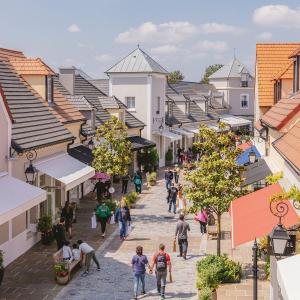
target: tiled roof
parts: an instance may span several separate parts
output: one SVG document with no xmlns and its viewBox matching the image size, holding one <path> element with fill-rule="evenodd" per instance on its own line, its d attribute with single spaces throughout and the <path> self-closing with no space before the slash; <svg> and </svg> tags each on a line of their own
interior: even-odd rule
<svg viewBox="0 0 300 300">
<path fill-rule="evenodd" d="M 12 143 L 17 151 L 22 152 L 31 149 L 44 147 L 48 145 L 60 143 L 74 139 L 73 135 L 69 132 L 49 110 L 44 101 L 36 95 L 22 78 L 17 74 L 8 61 L 0 61 L 0 86 L 4 99 L 7 104 L 12 117 Z"/>
<path fill-rule="evenodd" d="M 92 111 L 93 109 L 93 108 L 89 103 L 84 96 L 79 96 L 81 95 L 76 96 L 73 96 L 69 95 L 71 96 L 66 96 L 67 100 L 71 102 L 75 108 L 76 107 L 79 111 Z"/>
<path fill-rule="evenodd" d="M 190 104 L 190 113 L 189 117 L 192 121 L 196 122 L 209 121 L 213 119 L 211 115 L 210 114 L 206 114 L 196 103 L 197 102 L 191 101 Z"/>
<path fill-rule="evenodd" d="M 289 58 L 291 58 L 299 55 L 300 51 L 300 47 L 297 47 L 289 56 Z"/>
<path fill-rule="evenodd" d="M 288 57 L 292 52 L 300 46 L 300 43 L 276 43 L 274 44 L 269 43 L 265 44 L 256 44 L 256 60 L 257 80 L 258 84 L 257 86 L 260 106 L 272 106 L 274 103 L 274 91 L 273 82 L 274 76 L 284 68 L 290 61 Z"/>
<path fill-rule="evenodd" d="M 281 154 L 281 156 L 285 158 L 296 171 L 299 175 L 300 171 L 300 122 L 297 122 L 289 131 L 273 143 L 273 145 L 277 151 Z"/>
<path fill-rule="evenodd" d="M 100 96 L 98 97 L 102 107 L 105 109 L 119 109 L 120 107 L 120 106 L 116 97 L 112 96 L 113 97 L 104 96 Z"/>
<path fill-rule="evenodd" d="M 292 61 L 288 63 L 274 76 L 274 80 L 283 79 L 293 79 L 293 63 Z"/>
<path fill-rule="evenodd" d="M 100 90 L 104 92 L 107 95 L 109 95 L 109 79 L 92 79 L 88 81 L 90 82 L 96 87 Z"/>
<path fill-rule="evenodd" d="M 168 84 L 170 87 L 178 93 L 180 93 L 186 95 L 196 95 L 194 96 L 208 95 L 209 91 L 213 92 L 217 92 L 216 88 L 211 84 L 205 84 L 194 82 L 183 81 L 179 81 L 176 83 Z"/>
<path fill-rule="evenodd" d="M 300 93 L 297 94 L 287 99 L 282 99 L 278 102 L 265 113 L 261 118 L 262 122 L 269 126 L 278 130 L 280 130 L 294 115 L 300 111 Z"/>
<path fill-rule="evenodd" d="M 26 58 L 23 52 L 19 51 L 12 50 L 10 49 L 0 48 L 0 60 L 15 59 L 22 59 Z"/>
<path fill-rule="evenodd" d="M 154 147 L 157 145 L 155 143 L 142 137 L 138 136 L 131 136 L 127 138 L 131 143 L 132 147 L 132 150 L 136 151 L 137 150 L 144 149 Z"/>
<path fill-rule="evenodd" d="M 153 73 L 168 74 L 168 71 L 167 71 L 158 63 L 149 56 L 149 55 L 139 48 L 137 48 L 132 52 L 120 61 L 113 66 L 108 70 L 107 69 L 106 73 Z"/>
<path fill-rule="evenodd" d="M 55 72 L 39 58 L 33 59 L 29 58 L 25 58 L 23 59 L 10 59 L 11 64 L 20 75 L 55 75 Z"/>
</svg>

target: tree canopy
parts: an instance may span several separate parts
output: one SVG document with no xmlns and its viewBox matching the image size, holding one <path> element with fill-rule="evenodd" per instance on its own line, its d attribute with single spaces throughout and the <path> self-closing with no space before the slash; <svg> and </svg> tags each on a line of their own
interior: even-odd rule
<svg viewBox="0 0 300 300">
<path fill-rule="evenodd" d="M 208 84 L 209 82 L 209 76 L 210 76 L 217 71 L 222 67 L 224 66 L 221 64 L 213 64 L 215 65 L 211 65 L 206 68 L 203 76 L 201 80 L 201 83 Z"/>
<path fill-rule="evenodd" d="M 184 76 L 180 70 L 176 70 L 174 71 L 169 73 L 168 78 L 168 82 L 171 83 L 175 83 L 184 79 Z"/>
<path fill-rule="evenodd" d="M 114 116 L 102 125 L 97 128 L 96 135 L 97 145 L 93 151 L 94 159 L 92 165 L 96 171 L 106 173 L 111 176 L 116 175 L 127 175 L 129 167 L 132 161 L 131 142 L 127 138 L 127 129 L 125 125 L 117 119 L 118 118 Z"/>
</svg>

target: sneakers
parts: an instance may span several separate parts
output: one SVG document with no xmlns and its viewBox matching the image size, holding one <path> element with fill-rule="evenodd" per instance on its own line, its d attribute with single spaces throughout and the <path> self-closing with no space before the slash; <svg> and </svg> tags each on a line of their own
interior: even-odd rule
<svg viewBox="0 0 300 300">
<path fill-rule="evenodd" d="M 89 273 L 90 272 L 87 271 L 83 272 L 82 277 L 86 277 Z"/>
<path fill-rule="evenodd" d="M 103 233 L 102 236 L 102 238 L 105 238 L 105 233 Z"/>
<path fill-rule="evenodd" d="M 146 293 L 147 292 L 143 291 L 142 290 L 141 295 L 145 295 Z"/>
<path fill-rule="evenodd" d="M 99 267 L 98 266 L 97 271 L 101 271 L 101 268 Z"/>
</svg>

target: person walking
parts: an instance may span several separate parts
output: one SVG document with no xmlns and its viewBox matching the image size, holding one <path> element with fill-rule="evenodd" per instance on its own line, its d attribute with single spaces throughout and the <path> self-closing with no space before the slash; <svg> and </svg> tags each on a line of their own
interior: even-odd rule
<svg viewBox="0 0 300 300">
<path fill-rule="evenodd" d="M 66 242 L 65 231 L 65 219 L 61 217 L 58 224 L 54 225 L 52 229 L 54 237 L 55 241 L 56 239 L 57 246 L 57 250 L 59 250 L 63 247 L 65 240 Z"/>
<path fill-rule="evenodd" d="M 180 173 L 180 169 L 178 165 L 179 164 L 175 164 L 175 167 L 173 172 L 176 185 L 177 183 L 178 185 Z"/>
<path fill-rule="evenodd" d="M 186 209 L 186 200 L 183 193 L 183 187 L 180 183 L 178 186 L 178 195 L 177 200 L 178 198 L 178 204 L 177 208 L 178 212 L 182 213 L 183 214 L 185 213 Z"/>
<path fill-rule="evenodd" d="M 68 199 L 65 203 L 65 205 L 62 210 L 61 215 L 65 220 L 65 228 L 69 235 L 69 239 L 72 239 L 72 232 L 73 214 L 73 209 Z"/>
<path fill-rule="evenodd" d="M 171 212 L 172 208 L 173 205 L 173 213 L 176 214 L 176 202 L 177 198 L 178 190 L 174 184 L 175 183 L 172 183 L 170 191 L 169 202 L 169 207 L 168 211 Z"/>
<path fill-rule="evenodd" d="M 141 193 L 142 189 L 142 176 L 140 171 L 138 170 L 135 174 L 133 180 L 134 186 L 135 184 L 135 189 L 137 193 Z"/>
<path fill-rule="evenodd" d="M 161 299 L 165 299 L 165 294 L 166 282 L 168 271 L 168 267 L 169 269 L 169 273 L 171 274 L 172 269 L 170 257 L 165 251 L 165 246 L 164 244 L 160 244 L 158 253 L 157 253 L 153 256 L 151 265 L 150 266 L 150 274 L 155 266 L 155 271 L 157 283 L 157 290 L 160 295 L 161 295 Z"/>
<path fill-rule="evenodd" d="M 78 240 L 77 243 L 79 245 L 79 249 L 81 253 L 85 255 L 85 270 L 82 276 L 86 277 L 89 273 L 90 266 L 91 260 L 93 260 L 97 266 L 97 270 L 100 271 L 100 265 L 98 260 L 96 257 L 94 248 L 93 248 L 88 244 L 87 243 L 82 241 L 83 240 Z"/>
<path fill-rule="evenodd" d="M 182 163 L 182 150 L 178 144 L 177 149 L 177 156 L 178 164 L 181 165 Z"/>
<path fill-rule="evenodd" d="M 190 231 L 190 227 L 188 223 L 184 220 L 184 215 L 182 214 L 180 214 L 178 224 L 177 222 L 175 233 L 175 240 L 178 239 L 179 251 L 179 257 L 184 257 L 182 258 L 186 259 L 188 244 L 188 233 L 186 232 Z"/>
<path fill-rule="evenodd" d="M 137 299 L 138 289 L 140 282 L 142 287 L 141 295 L 145 295 L 146 294 L 145 287 L 145 282 L 146 266 L 150 269 L 150 273 L 151 271 L 150 266 L 147 258 L 143 253 L 143 247 L 141 246 L 137 246 L 136 249 L 136 255 L 133 256 L 131 262 L 133 272 L 134 280 L 134 299 Z"/>
<path fill-rule="evenodd" d="M 200 230 L 201 234 L 206 234 L 207 232 L 207 227 L 208 217 L 207 212 L 205 208 L 204 208 L 197 214 L 195 219 L 200 223 Z"/>
<path fill-rule="evenodd" d="M 105 182 L 101 181 L 103 180 L 98 180 L 94 187 L 93 191 L 95 194 L 95 190 L 96 192 L 97 200 L 99 201 L 103 200 L 103 197 L 105 193 Z"/>
<path fill-rule="evenodd" d="M 127 194 L 128 183 L 130 179 L 130 177 L 128 173 L 122 177 L 122 194 Z"/>
<path fill-rule="evenodd" d="M 97 207 L 96 214 L 96 216 L 99 221 L 101 225 L 102 238 L 106 237 L 105 236 L 106 226 L 108 220 L 111 216 L 112 214 L 110 210 L 107 205 L 103 202 Z"/>
<path fill-rule="evenodd" d="M 165 172 L 165 176 L 166 188 L 167 190 L 171 188 L 171 186 L 173 178 L 173 173 L 170 169 L 169 167 Z"/>
<path fill-rule="evenodd" d="M 125 199 L 123 198 L 120 203 L 120 205 L 117 209 L 115 215 L 115 221 L 118 222 L 120 231 L 120 240 L 125 240 L 125 239 L 127 235 L 127 225 L 130 225 L 131 220 L 130 211 L 126 204 Z"/>
</svg>

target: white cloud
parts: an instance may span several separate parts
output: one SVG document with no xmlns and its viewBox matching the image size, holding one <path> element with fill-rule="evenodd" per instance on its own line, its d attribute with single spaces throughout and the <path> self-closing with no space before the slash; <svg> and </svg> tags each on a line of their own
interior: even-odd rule
<svg viewBox="0 0 300 300">
<path fill-rule="evenodd" d="M 94 46 L 91 44 L 86 44 L 78 42 L 80 43 L 77 44 L 79 48 L 83 48 L 92 50 L 93 48 L 94 50 Z"/>
<path fill-rule="evenodd" d="M 201 25 L 200 24 L 200 28 L 201 32 L 208 34 L 213 33 L 229 33 L 238 34 L 242 32 L 244 30 L 241 28 L 229 25 L 222 23 L 210 22 L 212 23 L 205 23 Z"/>
<path fill-rule="evenodd" d="M 222 53 L 226 52 L 229 48 L 227 43 L 224 41 L 214 41 L 205 40 L 197 42 L 193 48 L 193 51 L 200 51 L 201 53 L 206 52 Z"/>
<path fill-rule="evenodd" d="M 97 54 L 99 55 L 95 55 L 97 56 L 95 57 L 97 61 L 102 62 L 107 62 L 112 60 L 113 58 L 113 56 L 109 54 Z"/>
<path fill-rule="evenodd" d="M 267 41 L 272 39 L 273 35 L 271 32 L 263 32 L 257 35 L 257 39 L 263 41 Z"/>
<path fill-rule="evenodd" d="M 71 24 L 68 28 L 68 31 L 72 33 L 80 32 L 81 30 L 78 25 L 74 23 L 75 24 Z"/>
<path fill-rule="evenodd" d="M 167 44 L 168 45 L 164 45 L 152 48 L 151 51 L 154 54 L 162 55 L 166 54 L 166 55 L 175 53 L 179 50 L 178 49 L 177 47 L 173 45 Z"/>
<path fill-rule="evenodd" d="M 282 28 L 300 28 L 300 8 L 293 9 L 285 5 L 268 5 L 255 9 L 253 16 L 253 21 L 258 25 L 268 26 Z"/>
</svg>

